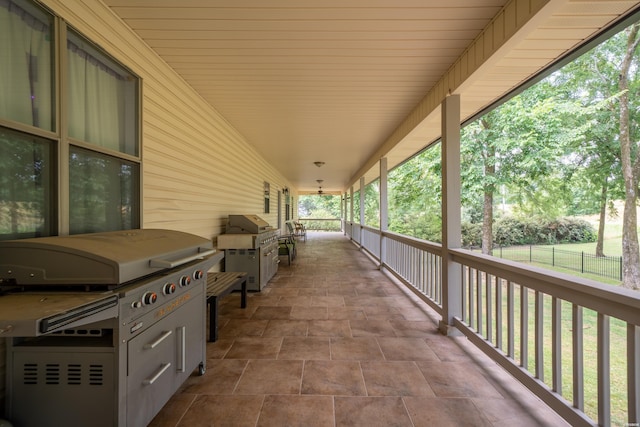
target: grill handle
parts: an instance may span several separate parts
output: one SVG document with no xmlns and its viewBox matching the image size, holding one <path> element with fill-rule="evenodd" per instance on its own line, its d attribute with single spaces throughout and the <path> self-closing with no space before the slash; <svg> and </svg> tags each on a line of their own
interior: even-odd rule
<svg viewBox="0 0 640 427">
<path fill-rule="evenodd" d="M 143 380 L 142 384 L 145 385 L 151 385 L 168 369 L 171 365 L 170 361 L 167 363 L 162 364 L 158 371 L 152 376 L 151 377 L 144 380 Z"/>
<path fill-rule="evenodd" d="M 170 329 L 169 331 L 165 331 L 162 335 L 153 342 L 145 344 L 143 347 L 146 350 L 150 349 L 154 349 L 157 346 L 168 337 L 173 333 Z"/>
<path fill-rule="evenodd" d="M 198 252 L 197 254 L 193 255 L 173 261 L 169 260 L 161 259 L 151 259 L 149 262 L 150 267 L 155 268 L 173 268 L 187 263 L 195 260 L 202 259 L 210 255 L 212 255 L 217 251 L 214 249 L 205 250 L 203 248 L 199 248 L 199 251 L 204 250 L 203 252 Z"/>
</svg>

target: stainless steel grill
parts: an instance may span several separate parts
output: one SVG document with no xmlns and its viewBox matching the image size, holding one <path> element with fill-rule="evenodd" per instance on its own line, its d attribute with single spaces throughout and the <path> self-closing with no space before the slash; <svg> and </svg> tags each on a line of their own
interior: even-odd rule
<svg viewBox="0 0 640 427">
<path fill-rule="evenodd" d="M 278 230 L 274 230 L 266 221 L 256 215 L 229 215 L 226 232 L 225 234 L 218 236 L 218 248 L 225 249 L 225 267 L 227 271 L 240 271 L 247 272 L 247 289 L 251 291 L 260 291 L 277 272 L 279 262 L 278 251 Z"/>
<path fill-rule="evenodd" d="M 225 256 L 214 250 L 211 241 L 190 234 L 169 230 L 150 229 L 0 242 L 0 337 L 7 337 L 7 417 L 18 426 L 67 425 L 119 426 L 145 426 L 194 370 L 204 373 L 206 357 L 205 342 L 206 271 Z"/>
</svg>

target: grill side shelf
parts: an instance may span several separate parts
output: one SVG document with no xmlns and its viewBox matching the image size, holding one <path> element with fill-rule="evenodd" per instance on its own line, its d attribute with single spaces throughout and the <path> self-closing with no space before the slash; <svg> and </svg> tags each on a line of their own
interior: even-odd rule
<svg viewBox="0 0 640 427">
<path fill-rule="evenodd" d="M 35 337 L 61 329 L 84 326 L 96 322 L 118 317 L 119 301 L 119 295 L 112 293 L 92 293 L 88 292 L 78 293 L 57 292 L 41 293 L 25 292 L 0 296 L 0 338 L 9 337 Z"/>
<path fill-rule="evenodd" d="M 42 319 L 40 323 L 40 332 L 44 334 L 52 331 L 94 315 L 107 309 L 118 305 L 118 295 L 114 295 L 106 299 L 73 309 L 68 312 Z"/>
</svg>

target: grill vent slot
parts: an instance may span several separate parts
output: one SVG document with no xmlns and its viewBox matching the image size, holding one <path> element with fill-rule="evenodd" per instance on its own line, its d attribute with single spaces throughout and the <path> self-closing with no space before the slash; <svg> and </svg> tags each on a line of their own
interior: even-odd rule
<svg viewBox="0 0 640 427">
<path fill-rule="evenodd" d="M 82 368 L 80 364 L 69 364 L 67 372 L 67 385 L 82 385 Z"/>
<path fill-rule="evenodd" d="M 103 385 L 104 369 L 102 365 L 90 365 L 89 370 L 89 384 L 92 385 Z"/>
<path fill-rule="evenodd" d="M 23 369 L 23 383 L 26 385 L 38 385 L 38 368 L 37 364 L 29 364 L 24 364 Z"/>
<path fill-rule="evenodd" d="M 80 386 L 84 385 L 97 386 L 104 386 L 105 367 L 101 364 L 93 364 L 87 365 L 77 364 L 70 364 L 66 365 L 66 373 L 64 370 L 64 365 L 50 363 L 42 365 L 35 363 L 24 363 L 22 373 L 22 384 L 38 386 L 41 382 L 46 385 L 56 385 L 65 384 L 71 386 Z"/>
<path fill-rule="evenodd" d="M 45 383 L 48 385 L 56 385 L 60 383 L 60 364 L 47 364 L 45 370 Z"/>
</svg>

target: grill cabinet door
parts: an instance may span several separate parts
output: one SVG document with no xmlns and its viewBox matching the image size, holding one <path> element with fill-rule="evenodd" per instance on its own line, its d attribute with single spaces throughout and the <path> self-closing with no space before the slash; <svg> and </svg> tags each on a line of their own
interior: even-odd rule
<svg viewBox="0 0 640 427">
<path fill-rule="evenodd" d="M 203 349 L 205 336 L 203 319 L 204 313 L 203 294 L 196 294 L 191 300 L 128 342 L 128 357 L 127 400 L 127 426 L 140 426 L 147 425 L 165 404 L 183 382 L 203 360 Z"/>
</svg>

